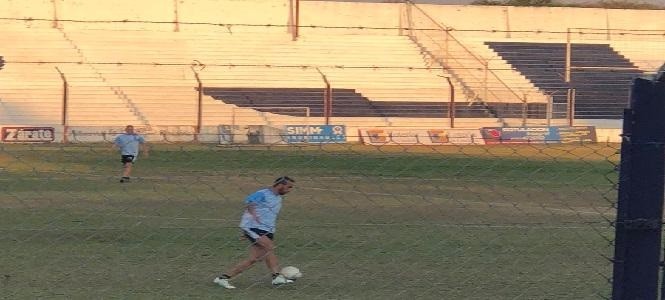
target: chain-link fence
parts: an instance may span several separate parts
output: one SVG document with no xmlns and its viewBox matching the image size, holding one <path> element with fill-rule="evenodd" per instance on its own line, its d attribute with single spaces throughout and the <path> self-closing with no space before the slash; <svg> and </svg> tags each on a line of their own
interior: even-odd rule
<svg viewBox="0 0 665 300">
<path fill-rule="evenodd" d="M 131 183 L 118 183 L 121 170 L 120 155 L 107 143 L 24 145 L 3 144 L 0 148 L 2 178 L 0 204 L 2 291 L 7 298 L 200 298 L 224 297 L 254 299 L 284 298 L 303 299 L 488 299 L 573 299 L 609 297 L 610 288 L 613 229 L 610 225 L 615 215 L 617 144 L 526 144 L 438 146 L 412 145 L 304 144 L 253 146 L 161 142 L 150 142 L 150 155 L 136 160 Z M 232 291 L 213 286 L 212 279 L 246 256 L 249 242 L 240 239 L 238 224 L 246 195 L 265 186 L 283 174 L 296 179 L 296 189 L 286 196 L 276 232 L 277 253 L 282 265 L 298 266 L 305 275 L 293 285 L 272 289 L 268 270 L 261 264 L 232 280 L 239 289 Z"/>
<path fill-rule="evenodd" d="M 299 1 L 227 1 L 219 11 L 219 1 L 181 0 L 143 10 L 150 1 L 120 5 L 35 0 L 29 5 L 5 4 L 9 15 L 0 16 L 0 45 L 0 66 L 0 250 L 0 290 L 5 298 L 83 298 L 400 299 L 562 299 L 610 298 L 617 198 L 620 121 L 632 78 L 654 72 L 662 64 L 663 36 L 660 30 L 577 28 L 583 26 L 622 24 L 630 12 L 620 11 L 601 16 L 576 9 L 573 17 L 557 19 L 559 14 L 535 14 L 514 8 L 459 7 L 453 10 L 407 2 L 375 4 L 341 2 Z M 214 285 L 211 280 L 247 256 L 249 245 L 237 229 L 246 196 L 285 174 L 297 180 L 295 190 L 286 196 L 275 238 L 281 265 L 299 267 L 305 276 L 292 285 L 272 288 L 268 271 L 261 264 L 231 280 L 239 288 L 231 292 Z M 145 136 L 151 152 L 136 159 L 130 181 L 121 182 L 121 155 L 111 144 L 128 123 Z M 645 21 L 661 17 L 642 11 Z"/>
</svg>

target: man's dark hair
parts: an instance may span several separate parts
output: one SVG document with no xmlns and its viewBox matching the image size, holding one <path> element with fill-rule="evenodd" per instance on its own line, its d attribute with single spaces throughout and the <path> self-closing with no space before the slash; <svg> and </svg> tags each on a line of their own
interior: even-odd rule
<svg viewBox="0 0 665 300">
<path fill-rule="evenodd" d="M 3 56 L 0 56 L 0 70 L 2 70 L 5 64 L 5 61 Z"/>
<path fill-rule="evenodd" d="M 288 184 L 286 183 L 291 182 L 295 183 L 295 180 L 287 176 L 282 176 L 274 180 L 273 186 L 276 186 L 280 184 Z"/>
</svg>

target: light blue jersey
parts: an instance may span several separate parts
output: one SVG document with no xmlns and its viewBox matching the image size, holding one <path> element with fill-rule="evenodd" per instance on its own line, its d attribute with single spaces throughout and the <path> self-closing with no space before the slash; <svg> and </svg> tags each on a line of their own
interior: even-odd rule
<svg viewBox="0 0 665 300">
<path fill-rule="evenodd" d="M 135 134 L 119 134 L 115 139 L 115 143 L 119 148 L 122 155 L 127 155 L 138 156 L 139 148 L 139 144 L 146 143 L 143 137 L 139 135 Z"/>
<path fill-rule="evenodd" d="M 273 193 L 273 192 L 270 188 L 265 188 L 250 195 L 244 200 L 247 205 L 254 204 L 257 220 L 246 210 L 242 216 L 240 226 L 245 232 L 249 232 L 249 228 L 255 228 L 274 233 L 276 228 L 276 221 L 282 205 L 282 197 Z"/>
</svg>

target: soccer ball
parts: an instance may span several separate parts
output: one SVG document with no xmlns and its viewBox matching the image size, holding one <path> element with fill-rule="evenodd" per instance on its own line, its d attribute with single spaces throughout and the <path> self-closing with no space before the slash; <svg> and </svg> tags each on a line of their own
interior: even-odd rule
<svg viewBox="0 0 665 300">
<path fill-rule="evenodd" d="M 303 274 L 301 272 L 298 268 L 292 266 L 288 266 L 283 268 L 280 272 L 284 277 L 291 280 L 295 280 L 302 277 Z"/>
</svg>

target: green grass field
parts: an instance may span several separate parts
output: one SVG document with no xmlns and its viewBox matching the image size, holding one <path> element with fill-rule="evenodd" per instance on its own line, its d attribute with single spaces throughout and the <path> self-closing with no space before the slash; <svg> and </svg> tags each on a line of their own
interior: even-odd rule
<svg viewBox="0 0 665 300">
<path fill-rule="evenodd" d="M 131 184 L 119 184 L 120 158 L 108 145 L 4 145 L 0 145 L 0 289 L 4 298 L 84 299 L 99 298 L 143 299 L 221 298 L 226 299 L 591 299 L 609 297 L 614 230 L 608 223 L 614 219 L 617 145 L 532 145 L 421 147 L 379 147 L 355 145 L 256 147 L 216 147 L 212 145 L 155 145 L 149 158 L 140 157 Z M 244 197 L 284 173 L 297 179 L 296 189 L 286 197 L 276 236 L 281 264 L 298 266 L 306 275 L 293 286 L 271 288 L 266 267 L 259 264 L 233 281 L 238 290 L 226 291 L 212 284 L 212 278 L 245 256 L 248 243 L 240 239 L 237 227 Z"/>
</svg>

